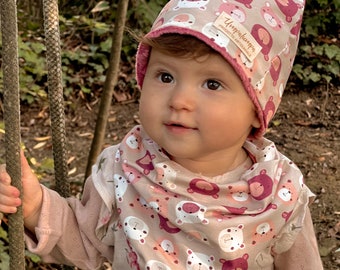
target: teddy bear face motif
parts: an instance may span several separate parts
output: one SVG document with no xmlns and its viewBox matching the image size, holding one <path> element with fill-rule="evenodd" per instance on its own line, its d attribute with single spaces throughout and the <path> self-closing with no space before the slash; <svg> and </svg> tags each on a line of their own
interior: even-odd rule
<svg viewBox="0 0 340 270">
<path fill-rule="evenodd" d="M 251 195 L 254 199 L 258 200 L 262 200 L 271 195 L 273 186 L 273 181 L 266 173 L 266 169 L 262 169 L 259 175 L 253 177 L 249 180 L 248 181 Z"/>
<path fill-rule="evenodd" d="M 146 265 L 145 269 L 148 270 L 171 270 L 171 268 L 163 263 L 159 261 L 153 260 L 149 260 Z"/>
<path fill-rule="evenodd" d="M 160 185 L 165 188 L 174 189 L 176 188 L 176 184 L 174 183 L 176 179 L 177 174 L 175 170 L 173 169 L 168 165 L 166 163 L 160 162 L 161 163 L 157 163 L 155 166 L 157 173 L 157 180 Z"/>
<path fill-rule="evenodd" d="M 114 174 L 113 180 L 114 180 L 115 187 L 115 191 L 116 199 L 119 201 L 123 201 L 123 197 L 128 187 L 128 180 L 123 176 L 118 174 Z"/>
<path fill-rule="evenodd" d="M 223 12 L 225 12 L 231 16 L 232 18 L 240 23 L 243 23 L 246 19 L 246 14 L 242 8 L 238 5 L 237 5 L 230 3 L 224 1 L 220 6 L 218 12 L 216 12 L 216 15 L 220 15 Z"/>
<path fill-rule="evenodd" d="M 264 19 L 268 25 L 274 29 L 276 31 L 277 31 L 281 30 L 283 26 L 283 22 L 282 21 L 276 14 L 272 9 L 269 2 L 267 2 L 266 1 L 265 6 L 263 6 L 261 10 L 261 14 Z"/>
<path fill-rule="evenodd" d="M 243 231 L 244 225 L 240 224 L 236 227 L 230 227 L 225 229 L 221 231 L 218 238 L 219 244 L 222 250 L 226 252 L 233 252 L 240 249 L 243 249 L 245 246 L 243 242 Z"/>
<path fill-rule="evenodd" d="M 207 224 L 209 220 L 205 219 L 204 215 L 206 211 L 206 207 L 197 203 L 189 201 L 182 201 L 177 204 L 176 208 L 176 212 L 177 220 L 176 219 L 177 224 L 190 223 L 198 223 Z"/>
<path fill-rule="evenodd" d="M 268 242 L 273 239 L 274 239 L 275 235 L 274 225 L 272 222 L 268 221 L 266 222 L 264 222 L 257 225 L 254 231 L 252 238 L 252 244 L 254 245 L 260 242 Z"/>
<path fill-rule="evenodd" d="M 123 225 L 124 231 L 128 238 L 139 241 L 141 244 L 145 244 L 145 239 L 149 233 L 149 228 L 146 224 L 145 222 L 138 218 L 133 216 L 129 216 L 125 218 Z"/>
<path fill-rule="evenodd" d="M 208 4 L 210 0 L 198 0 L 194 1 L 190 0 L 180 0 L 182 1 L 178 1 L 178 3 L 176 7 L 174 7 L 174 10 L 177 10 L 181 8 L 197 8 L 203 10 L 207 9 L 206 8 L 207 3 Z"/>
<path fill-rule="evenodd" d="M 186 190 L 190 193 L 196 193 L 204 195 L 211 196 L 216 199 L 217 198 L 220 196 L 218 194 L 219 190 L 219 186 L 214 183 L 212 183 L 203 179 L 197 178 L 195 178 L 191 180 L 189 184 L 189 188 Z"/>
<path fill-rule="evenodd" d="M 208 23 L 203 27 L 202 31 L 207 37 L 211 39 L 218 45 L 225 48 L 227 47 L 230 41 L 230 40 L 224 33 L 213 26 L 213 23 Z"/>
<path fill-rule="evenodd" d="M 243 256 L 232 260 L 228 260 L 222 259 L 219 260 L 222 265 L 222 270 L 248 270 L 248 260 L 249 256 L 246 252 Z"/>
<path fill-rule="evenodd" d="M 162 25 L 162 27 L 163 27 L 169 24 L 174 25 L 176 25 L 180 27 L 185 27 L 190 28 L 195 22 L 195 18 L 192 14 L 186 13 L 180 13 L 182 14 L 178 14 L 173 17 L 167 22 Z M 163 17 L 162 19 L 164 20 Z"/>
<path fill-rule="evenodd" d="M 141 150 L 142 146 L 142 140 L 140 136 L 136 134 L 133 133 L 126 137 L 125 142 L 128 147 L 132 150 Z"/>
<path fill-rule="evenodd" d="M 198 253 L 194 252 L 190 249 L 188 249 L 187 252 L 187 258 L 186 269 L 189 270 L 194 270 L 198 269 L 203 270 L 213 270 L 214 268 L 213 263 L 214 261 L 214 257 L 210 255 L 211 256 L 202 253 Z"/>
</svg>

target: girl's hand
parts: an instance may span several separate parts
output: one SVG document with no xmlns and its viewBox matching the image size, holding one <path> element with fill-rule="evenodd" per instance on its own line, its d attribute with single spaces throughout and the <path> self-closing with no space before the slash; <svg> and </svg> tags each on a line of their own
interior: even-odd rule
<svg viewBox="0 0 340 270">
<path fill-rule="evenodd" d="M 15 187 L 11 185 L 11 179 L 9 175 L 6 170 L 6 165 L 0 165 L 0 212 L 9 214 L 17 212 L 17 208 L 21 205 L 23 206 L 23 214 L 26 227 L 32 231 L 37 224 L 39 218 L 42 201 L 42 190 L 39 182 L 37 178 L 32 171 L 22 151 L 21 154 L 21 168 L 22 178 L 23 200 L 20 199 L 20 194 L 19 190 Z"/>
</svg>

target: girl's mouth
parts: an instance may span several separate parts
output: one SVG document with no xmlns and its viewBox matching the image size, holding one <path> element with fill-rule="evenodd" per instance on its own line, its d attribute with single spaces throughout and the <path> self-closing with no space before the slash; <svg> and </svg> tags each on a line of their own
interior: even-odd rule
<svg viewBox="0 0 340 270">
<path fill-rule="evenodd" d="M 189 126 L 184 125 L 179 123 L 175 123 L 171 122 L 172 123 L 165 123 L 165 127 L 170 131 L 173 133 L 178 133 L 176 134 L 184 133 L 189 131 L 198 130 L 195 128 L 193 128 Z"/>
</svg>

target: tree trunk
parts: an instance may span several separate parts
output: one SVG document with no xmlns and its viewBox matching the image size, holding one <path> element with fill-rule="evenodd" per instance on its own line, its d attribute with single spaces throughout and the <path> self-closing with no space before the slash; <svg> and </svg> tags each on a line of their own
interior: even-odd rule
<svg viewBox="0 0 340 270">
<path fill-rule="evenodd" d="M 91 146 L 86 169 L 85 176 L 85 180 L 90 175 L 92 166 L 95 162 L 97 157 L 101 151 L 105 136 L 108 116 L 113 94 L 114 92 L 114 88 L 117 83 L 120 60 L 121 49 L 122 47 L 122 42 L 125 24 L 128 5 L 129 0 L 120 0 L 118 4 L 117 11 L 117 16 L 115 22 L 115 26 L 114 30 L 113 35 L 109 67 L 107 73 L 102 95 L 98 114 L 96 124 L 94 136 Z"/>
</svg>

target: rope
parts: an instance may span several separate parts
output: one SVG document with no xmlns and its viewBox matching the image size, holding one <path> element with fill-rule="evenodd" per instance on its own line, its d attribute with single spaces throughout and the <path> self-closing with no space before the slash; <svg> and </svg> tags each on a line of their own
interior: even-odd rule
<svg viewBox="0 0 340 270">
<path fill-rule="evenodd" d="M 66 138 L 64 114 L 64 106 L 62 80 L 61 59 L 60 37 L 59 28 L 59 23 L 58 0 L 43 0 L 44 19 L 44 23 L 46 47 L 46 55 L 48 70 L 48 89 L 50 110 L 53 152 L 55 173 L 56 191 L 64 197 L 68 197 L 70 194 L 70 186 L 68 180 L 67 156 L 66 151 Z"/>
<path fill-rule="evenodd" d="M 66 142 L 65 118 L 62 79 L 61 56 L 60 40 L 58 0 L 43 0 L 44 25 L 46 49 L 46 57 L 48 72 L 48 91 L 50 110 L 51 125 L 52 137 L 53 153 L 55 173 L 56 191 L 64 197 L 70 197 L 70 186 L 68 181 L 68 176 Z M 73 269 L 73 268 L 66 266 L 62 266 L 63 269 Z"/>
<path fill-rule="evenodd" d="M 4 119 L 6 130 L 5 136 L 6 160 L 6 168 L 12 180 L 12 184 L 20 190 L 22 195 L 21 174 L 20 149 L 20 105 L 19 82 L 18 46 L 17 35 L 18 37 L 16 0 L 1 0 L 1 28 L 3 44 L 2 54 L 3 60 L 3 74 L 4 96 Z M 19 207 L 16 214 L 9 215 L 9 240 L 10 270 L 16 270 L 25 269 L 25 261 L 24 227 L 22 207 Z"/>
</svg>

